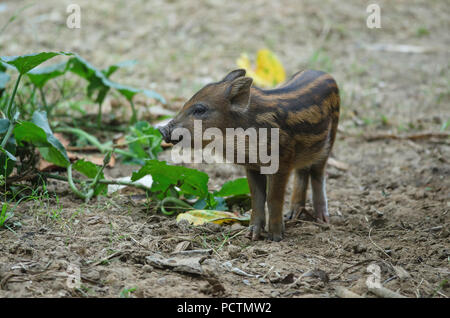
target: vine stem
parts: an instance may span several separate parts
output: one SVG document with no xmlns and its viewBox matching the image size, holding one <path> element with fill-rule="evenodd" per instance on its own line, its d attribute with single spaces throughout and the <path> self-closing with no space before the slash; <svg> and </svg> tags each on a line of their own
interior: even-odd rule
<svg viewBox="0 0 450 318">
<path fill-rule="evenodd" d="M 97 121 L 97 125 L 98 129 L 101 129 L 102 112 L 102 103 L 98 103 L 98 108 Z"/>
<path fill-rule="evenodd" d="M 19 83 L 22 77 L 22 73 L 21 75 L 20 73 L 16 81 L 11 97 L 9 101 L 6 113 L 7 116 L 10 116 L 10 112 L 13 102 L 14 99 L 19 85 Z"/>
<path fill-rule="evenodd" d="M 46 110 L 48 118 L 50 116 L 50 112 L 49 109 L 45 95 L 45 94 L 42 87 L 40 87 L 39 90 L 41 97 L 44 108 Z"/>
<path fill-rule="evenodd" d="M 67 173 L 68 177 L 66 180 L 66 182 L 67 180 L 71 189 L 76 195 L 85 200 L 87 200 L 87 198 L 88 196 L 77 189 L 72 178 L 72 164 L 70 164 L 67 169 Z"/>
<path fill-rule="evenodd" d="M 13 131 L 15 125 L 15 121 L 14 117 L 16 116 L 11 116 L 11 114 L 10 114 L 14 99 L 18 89 L 19 83 L 22 77 L 22 73 L 21 75 L 20 73 L 17 79 L 11 96 L 6 110 L 6 116 L 9 118 L 13 118 L 11 119 L 10 120 L 10 124 L 6 133 L 2 141 L 0 147 L 4 148 Z"/>
<path fill-rule="evenodd" d="M 66 127 L 62 127 L 55 129 L 55 132 L 63 132 L 75 134 L 79 136 L 81 136 L 85 138 L 93 145 L 100 150 L 100 152 L 104 153 L 105 152 L 114 150 L 116 153 L 128 156 L 134 157 L 132 153 L 121 149 L 117 149 L 117 146 L 113 147 L 110 146 L 105 144 L 101 144 L 96 137 L 93 136 L 80 129 L 76 128 Z M 141 139 L 136 139 L 126 143 L 121 144 L 120 146 L 122 146 L 128 144 L 128 143 L 140 140 Z M 144 136 L 140 138 L 142 139 L 146 137 L 147 136 Z"/>
<path fill-rule="evenodd" d="M 134 125 L 137 121 L 137 114 L 134 103 L 131 97 L 129 100 L 132 110 L 132 116 L 130 120 L 130 124 Z"/>
<path fill-rule="evenodd" d="M 162 213 L 169 216 L 175 213 L 177 211 L 167 211 L 165 208 L 166 203 L 173 203 L 176 205 L 172 208 L 178 209 L 182 209 L 186 210 L 186 209 L 190 210 L 194 209 L 192 206 L 185 202 L 177 198 L 171 197 L 166 197 L 160 202 L 159 206 L 161 210 Z"/>
</svg>

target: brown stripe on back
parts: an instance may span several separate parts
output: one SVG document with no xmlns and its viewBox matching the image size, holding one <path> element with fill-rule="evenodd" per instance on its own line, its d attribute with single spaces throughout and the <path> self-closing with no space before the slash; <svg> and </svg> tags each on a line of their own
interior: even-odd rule
<svg viewBox="0 0 450 318">
<path fill-rule="evenodd" d="M 302 134 L 307 135 L 311 134 L 315 135 L 320 134 L 329 127 L 328 126 L 328 125 L 330 118 L 324 117 L 322 117 L 322 120 L 318 122 L 313 124 L 314 123 L 305 122 L 307 121 L 297 123 L 294 125 L 290 126 L 286 126 L 286 129 L 292 133 L 290 134 Z"/>
<path fill-rule="evenodd" d="M 251 108 L 259 109 L 259 105 L 263 105 L 266 107 L 283 107 L 287 108 L 291 111 L 306 107 L 315 104 L 319 104 L 324 97 L 323 93 L 329 92 L 327 80 L 331 82 L 332 86 L 334 82 L 330 75 L 324 73 L 322 75 L 303 87 L 299 87 L 292 85 L 289 87 L 285 87 L 277 89 L 264 91 L 255 87 L 252 88 L 251 97 Z"/>
<path fill-rule="evenodd" d="M 288 115 L 286 122 L 289 126 L 293 126 L 299 123 L 303 122 L 307 122 L 313 124 L 320 122 L 324 116 L 323 111 L 319 106 L 315 105 L 297 112 L 289 112 Z"/>
<path fill-rule="evenodd" d="M 304 94 L 316 86 L 320 83 L 325 81 L 329 79 L 334 81 L 330 75 L 326 73 L 322 73 L 321 75 L 314 78 L 310 78 L 308 81 L 304 81 L 297 80 L 290 83 L 286 85 L 284 85 L 279 88 L 274 89 L 270 90 L 260 91 L 263 93 L 274 98 L 281 99 L 289 99 L 289 97 L 294 98 L 299 95 Z M 304 76 L 303 74 L 300 78 Z"/>
<path fill-rule="evenodd" d="M 329 133 L 330 127 L 331 122 L 329 122 L 326 128 L 321 133 L 315 134 L 310 134 L 304 133 L 296 134 L 295 133 L 294 138 L 296 141 L 301 143 L 308 147 L 326 139 Z"/>
<path fill-rule="evenodd" d="M 297 111 L 292 111 L 288 112 L 288 117 L 286 121 L 289 126 L 293 126 L 300 123 L 305 122 L 313 124 L 319 123 L 324 118 L 328 117 L 330 113 L 334 107 L 335 97 L 335 93 L 332 93 L 328 98 L 324 99 L 320 105 L 313 105 L 306 108 L 302 108 Z"/>
<path fill-rule="evenodd" d="M 280 127 L 277 122 L 278 117 L 277 112 L 266 112 L 258 114 L 257 113 L 255 121 L 259 124 L 263 125 L 267 125 L 271 127 Z"/>
</svg>

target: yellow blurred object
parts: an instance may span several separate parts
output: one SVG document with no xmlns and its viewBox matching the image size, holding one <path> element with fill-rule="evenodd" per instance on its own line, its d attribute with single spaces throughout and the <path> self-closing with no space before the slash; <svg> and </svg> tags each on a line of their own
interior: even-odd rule
<svg viewBox="0 0 450 318">
<path fill-rule="evenodd" d="M 225 222 L 238 222 L 247 223 L 251 220 L 249 216 L 239 216 L 233 213 L 229 212 L 213 210 L 192 210 L 185 213 L 179 213 L 176 219 L 177 223 L 183 220 L 187 220 L 191 224 L 196 226 L 201 225 L 208 222 L 212 223 L 221 224 Z"/>
<path fill-rule="evenodd" d="M 257 52 L 256 67 L 252 68 L 249 58 L 247 54 L 243 53 L 237 61 L 237 65 L 242 68 L 246 70 L 248 76 L 253 78 L 254 82 L 257 86 L 269 87 L 273 87 L 285 81 L 286 78 L 285 71 L 281 63 L 274 53 L 267 49 L 262 49 Z"/>
</svg>

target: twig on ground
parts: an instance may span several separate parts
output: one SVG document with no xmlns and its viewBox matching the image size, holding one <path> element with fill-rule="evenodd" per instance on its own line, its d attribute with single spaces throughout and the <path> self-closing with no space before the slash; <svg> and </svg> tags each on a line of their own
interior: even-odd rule
<svg viewBox="0 0 450 318">
<path fill-rule="evenodd" d="M 334 167 L 339 170 L 346 171 L 349 169 L 349 165 L 343 162 L 337 160 L 333 158 L 328 158 L 327 164 L 330 166 Z"/>
<path fill-rule="evenodd" d="M 381 251 L 389 258 L 391 259 L 391 256 L 390 255 L 386 253 L 386 251 L 378 245 L 372 240 L 371 235 L 370 235 L 373 228 L 370 228 L 368 235 L 368 237 L 371 243 Z"/>
<path fill-rule="evenodd" d="M 342 286 L 336 286 L 335 289 L 336 295 L 341 298 L 364 298 L 364 297 L 349 290 Z"/>
<path fill-rule="evenodd" d="M 353 268 L 360 265 L 371 262 L 375 262 L 378 260 L 372 259 L 367 259 L 362 261 L 361 261 L 348 267 L 343 270 L 336 276 L 330 279 L 330 281 L 332 281 L 336 280 L 344 273 L 352 268 Z"/>
<path fill-rule="evenodd" d="M 119 256 L 123 254 L 123 252 L 121 251 L 117 251 L 119 252 L 116 252 L 108 256 L 107 257 L 100 260 L 90 265 L 92 266 L 96 266 L 111 259 Z"/>
<path fill-rule="evenodd" d="M 384 287 L 380 286 L 378 287 L 369 287 L 369 291 L 380 297 L 385 298 L 406 298 L 406 297 L 398 293 Z"/>
<path fill-rule="evenodd" d="M 386 139 L 407 140 L 417 140 L 433 138 L 446 138 L 450 137 L 450 132 L 424 132 L 426 133 L 411 134 L 407 135 L 387 134 L 365 135 L 363 135 L 363 138 L 367 141 L 374 141 Z"/>
</svg>

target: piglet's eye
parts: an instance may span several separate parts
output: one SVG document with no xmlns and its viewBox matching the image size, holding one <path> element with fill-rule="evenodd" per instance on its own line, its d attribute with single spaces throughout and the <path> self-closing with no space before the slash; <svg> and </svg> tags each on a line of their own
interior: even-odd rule
<svg viewBox="0 0 450 318">
<path fill-rule="evenodd" d="M 193 115 L 196 116 L 200 116 L 206 113 L 207 109 L 205 106 L 201 105 L 197 105 L 194 109 L 193 111 Z"/>
</svg>

